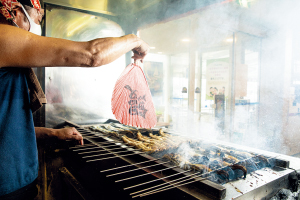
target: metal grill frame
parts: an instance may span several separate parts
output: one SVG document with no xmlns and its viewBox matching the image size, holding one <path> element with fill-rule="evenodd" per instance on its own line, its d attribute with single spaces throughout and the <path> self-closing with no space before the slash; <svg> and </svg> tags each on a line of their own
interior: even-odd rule
<svg viewBox="0 0 300 200">
<path fill-rule="evenodd" d="M 223 186 L 206 179 L 200 178 L 199 177 L 199 181 L 195 181 L 195 182 L 190 184 L 177 187 L 180 190 L 188 194 L 197 199 L 224 199 L 226 196 L 226 187 Z M 120 159 L 130 164 L 134 164 L 138 162 L 136 158 L 139 157 L 150 160 L 153 160 L 154 163 L 159 163 L 163 162 L 147 154 L 139 154 L 133 157 L 135 158 L 119 156 Z M 93 134 L 97 133 L 86 128 L 87 125 L 80 126 L 71 122 L 66 121 L 64 125 L 76 127 L 80 132 L 84 131 Z M 271 160 L 273 161 L 275 166 L 283 168 L 289 168 L 289 161 L 274 158 L 276 159 Z M 193 172 L 184 172 L 184 170 L 179 168 L 172 168 L 173 173 L 181 173 L 186 176 L 190 176 Z M 147 165 L 140 164 L 142 165 L 136 165 L 137 168 L 142 168 L 143 172 L 144 171 L 151 174 L 154 170 L 148 168 L 143 168 Z M 167 173 L 161 174 L 163 173 L 156 173 L 152 175 L 160 179 L 168 175 Z M 163 164 L 161 165 L 167 168 L 174 166 L 170 164 Z M 102 137 L 104 140 L 111 141 L 111 139 L 104 136 Z M 88 138 L 89 142 L 93 142 L 93 138 Z M 165 183 L 171 180 L 169 179 L 164 179 Z M 118 156 L 118 155 L 112 152 L 111 151 L 112 155 Z M 125 148 L 123 149 L 132 150 L 131 148 Z M 251 193 L 253 196 L 253 192 L 250 192 L 248 195 Z M 240 196 L 235 199 L 241 198 Z M 109 149 L 106 151 L 110 152 Z M 269 196 L 272 194 L 268 194 Z M 245 195 L 240 195 L 243 196 Z"/>
</svg>

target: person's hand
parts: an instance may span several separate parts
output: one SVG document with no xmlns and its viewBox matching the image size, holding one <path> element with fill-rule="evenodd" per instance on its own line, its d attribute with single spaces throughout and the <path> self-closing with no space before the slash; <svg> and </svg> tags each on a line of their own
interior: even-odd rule
<svg viewBox="0 0 300 200">
<path fill-rule="evenodd" d="M 140 44 L 140 45 L 132 50 L 134 54 L 132 57 L 134 60 L 134 62 L 141 61 L 139 62 L 143 63 L 143 60 L 145 56 L 146 56 L 150 49 L 149 45 L 145 42 L 139 38 L 138 37 Z"/>
<path fill-rule="evenodd" d="M 83 138 L 81 134 L 73 127 L 68 128 L 56 129 L 55 130 L 55 135 L 58 139 L 63 140 L 75 140 L 79 141 L 82 146 L 83 144 Z"/>
</svg>

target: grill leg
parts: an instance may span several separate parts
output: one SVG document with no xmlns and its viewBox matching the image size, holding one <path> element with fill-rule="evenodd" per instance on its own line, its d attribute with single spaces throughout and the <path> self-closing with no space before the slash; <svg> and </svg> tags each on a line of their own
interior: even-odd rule
<svg viewBox="0 0 300 200">
<path fill-rule="evenodd" d="M 67 199 L 89 200 L 94 200 L 94 198 L 84 189 L 80 183 L 69 171 L 66 167 L 63 167 L 58 170 L 60 171 L 62 175 L 64 180 L 66 183 L 71 189 L 71 194 L 69 191 L 69 196 L 72 197 Z"/>
</svg>

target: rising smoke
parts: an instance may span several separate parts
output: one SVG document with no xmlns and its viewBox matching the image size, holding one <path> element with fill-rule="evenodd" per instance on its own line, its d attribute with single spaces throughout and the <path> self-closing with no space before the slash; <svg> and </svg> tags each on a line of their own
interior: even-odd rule
<svg viewBox="0 0 300 200">
<path fill-rule="evenodd" d="M 294 122 L 298 121 L 288 116 L 290 112 L 290 88 L 292 87 L 290 78 L 292 71 L 292 60 L 296 50 L 294 46 L 299 38 L 299 29 L 298 25 L 300 2 L 293 0 L 288 1 L 278 0 L 274 1 L 268 0 L 251 1 L 249 8 L 243 8 L 232 1 L 221 4 L 213 4 L 196 12 L 178 19 L 177 27 L 172 29 L 177 30 L 171 36 L 166 28 L 177 21 L 167 21 L 141 30 L 141 37 L 152 42 L 162 34 L 164 39 L 161 47 L 174 46 L 178 49 L 165 56 L 177 56 L 179 48 L 187 53 L 188 60 L 193 43 L 187 48 L 180 46 L 179 41 L 173 41 L 176 35 L 181 36 L 186 33 L 196 45 L 195 51 L 210 51 L 207 49 L 228 49 L 230 56 L 232 51 L 232 45 L 224 44 L 224 40 L 229 37 L 235 37 L 235 49 L 234 60 L 235 68 L 239 63 L 248 65 L 248 85 L 246 99 L 250 99 L 251 106 L 236 106 L 235 116 L 231 118 L 229 105 L 227 100 L 226 108 L 225 130 L 220 130 L 216 125 L 220 122 L 213 117 L 213 111 L 208 115 L 201 115 L 187 109 L 187 106 L 183 107 L 174 104 L 174 97 L 171 93 L 172 105 L 169 109 L 171 118 L 172 131 L 187 137 L 200 138 L 208 140 L 221 140 L 256 148 L 290 155 L 300 151 L 294 141 L 299 131 L 299 126 Z M 178 72 L 177 68 L 189 68 L 189 62 L 180 66 L 163 66 L 172 71 L 175 77 Z M 165 102 L 164 106 L 168 106 L 168 97 L 161 95 Z M 241 47 L 248 53 L 241 56 L 242 52 L 238 52 Z M 255 90 L 257 96 L 250 97 L 251 90 Z M 185 84 L 181 88 L 167 88 L 164 92 L 169 89 L 174 93 L 175 89 L 180 90 Z M 173 12 L 171 7 L 166 10 L 167 14 Z M 254 62 L 250 54 L 257 55 Z M 246 118 L 244 122 L 240 122 L 242 118 Z M 257 86 L 249 88 L 251 84 Z M 158 45 L 153 42 L 149 45 Z M 186 9 L 184 4 L 181 9 Z M 156 35 L 155 30 L 160 30 Z M 146 34 L 151 31 L 151 36 Z M 202 88 L 202 93 L 207 92 Z M 189 75 L 185 74 L 187 80 Z M 186 19 L 185 23 L 180 23 Z M 188 27 L 189 31 L 185 32 Z"/>
<path fill-rule="evenodd" d="M 171 123 L 172 131 L 187 137 L 209 140 L 220 140 L 291 155 L 300 151 L 296 148 L 299 137 L 299 116 L 289 116 L 289 114 L 295 114 L 294 109 L 300 108 L 299 103 L 292 105 L 293 99 L 291 80 L 293 66 L 299 65 L 299 29 L 299 14 L 300 2 L 296 0 L 254 0 L 249 2 L 249 8 L 242 7 L 236 3 L 242 1 L 210 1 L 209 5 L 201 7 L 204 1 L 193 1 L 189 4 L 185 1 L 172 1 L 164 6 L 163 12 L 158 13 L 153 12 L 141 18 L 148 22 L 139 22 L 145 27 L 138 27 L 142 38 L 152 46 L 157 47 L 146 57 L 145 61 L 163 62 L 164 73 L 163 78 L 163 93 L 152 95 L 158 100 L 155 105 L 158 111 L 170 110 L 161 119 Z M 226 43 L 226 38 L 237 43 L 234 47 L 236 52 L 242 47 L 256 56 L 253 63 L 250 55 L 234 54 L 235 66 L 240 63 L 248 65 L 248 86 L 255 83 L 257 87 L 247 88 L 247 95 L 243 98 L 250 99 L 250 103 L 256 103 L 248 109 L 242 109 L 233 117 L 227 100 L 226 107 L 225 130 L 221 130 L 216 126 L 221 122 L 214 118 L 213 112 L 199 114 L 175 104 L 176 90 L 181 92 L 182 87 L 189 87 L 183 84 L 178 88 L 174 88 L 173 77 L 182 76 L 187 80 L 189 76 L 190 52 L 197 51 L 199 56 L 203 52 L 227 49 L 227 54 L 232 56 L 232 43 Z M 110 65 L 92 70 L 80 69 L 76 70 L 70 69 L 46 68 L 46 85 L 50 76 L 56 74 L 52 79 L 61 80 L 58 86 L 62 91 L 65 103 L 63 105 L 72 106 L 70 113 L 76 117 L 72 118 L 82 122 L 92 118 L 90 114 L 79 112 L 84 110 L 104 118 L 113 118 L 110 108 L 111 93 L 115 82 L 125 65 L 125 58 L 123 57 Z M 118 36 L 125 33 L 131 27 L 121 26 L 108 20 L 100 18 L 94 18 L 85 14 L 54 9 L 47 12 L 47 20 L 57 23 L 46 23 L 47 36 L 58 37 L 80 41 L 92 39 L 97 37 Z M 69 31 L 72 19 L 78 16 L 91 21 L 83 20 L 85 25 L 73 32 Z M 198 7 L 196 11 L 183 15 L 178 18 L 166 18 L 173 13 L 183 13 L 193 6 Z M 172 64 L 170 57 L 178 57 L 183 54 L 187 57 L 185 63 Z M 194 78 L 198 80 L 206 71 L 202 70 L 197 72 Z M 59 113 L 67 113 L 65 119 L 72 120 L 65 107 Z M 137 6 L 133 6 L 135 11 L 141 10 L 140 1 L 135 1 Z M 179 41 L 184 37 L 190 37 L 190 43 L 183 43 Z M 244 115 L 249 121 L 238 122 Z M 205 88 L 201 86 L 201 93 L 205 94 Z M 163 52 L 158 59 L 157 55 L 159 51 Z M 249 98 L 251 92 L 257 96 Z M 49 110 L 48 114 L 54 112 L 55 108 Z M 161 1 L 152 1 L 153 5 Z M 156 25 L 144 25 L 151 22 Z M 197 65 L 203 64 L 200 59 Z M 157 49 L 159 44 L 162 49 Z M 184 75 L 178 75 L 184 71 Z M 171 50 L 168 54 L 167 50 Z"/>
</svg>

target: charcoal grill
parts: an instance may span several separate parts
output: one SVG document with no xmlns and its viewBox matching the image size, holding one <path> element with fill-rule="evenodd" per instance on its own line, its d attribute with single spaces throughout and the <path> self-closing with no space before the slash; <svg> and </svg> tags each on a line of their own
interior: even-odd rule
<svg viewBox="0 0 300 200">
<path fill-rule="evenodd" d="M 80 126 L 72 122 L 67 121 L 62 125 L 74 127 L 84 136 L 85 146 L 70 146 L 70 170 L 83 186 L 87 189 L 90 196 L 98 197 L 100 195 L 103 197 L 111 198 L 115 197 L 124 199 L 141 198 L 145 199 L 166 198 L 172 196 L 172 199 L 263 199 L 267 199 L 274 195 L 280 188 L 289 188 L 291 184 L 288 177 L 296 171 L 290 167 L 290 157 L 286 157 L 282 155 L 262 151 L 254 152 L 258 155 L 262 155 L 267 158 L 273 167 L 265 167 L 248 173 L 246 178 L 240 178 L 220 184 L 213 182 L 210 178 L 211 172 L 202 173 L 189 169 L 182 169 L 174 165 L 169 161 L 163 160 L 128 146 L 117 138 L 109 137 L 105 134 L 89 130 L 87 126 Z M 298 167 L 299 160 L 295 159 L 292 163 L 297 163 L 292 167 Z"/>
</svg>

